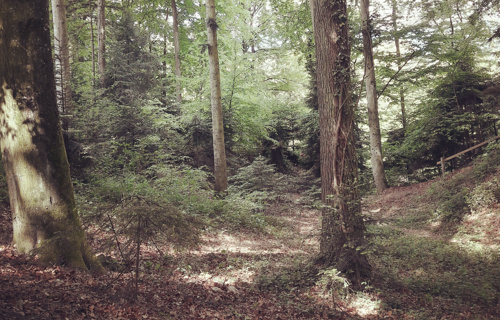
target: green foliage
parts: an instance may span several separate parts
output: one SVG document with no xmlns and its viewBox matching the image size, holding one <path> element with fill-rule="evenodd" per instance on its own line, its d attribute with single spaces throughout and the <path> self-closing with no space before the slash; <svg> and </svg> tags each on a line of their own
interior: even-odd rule
<svg viewBox="0 0 500 320">
<path fill-rule="evenodd" d="M 274 165 L 267 164 L 267 160 L 263 157 L 259 156 L 249 165 L 239 169 L 236 175 L 230 177 L 230 183 L 231 185 L 229 191 L 236 190 L 234 191 L 249 194 L 255 192 L 268 192 L 272 190 L 279 190 L 280 183 L 284 177 L 276 172 Z"/>
<path fill-rule="evenodd" d="M 470 146 L 480 142 L 481 137 L 488 135 L 493 132 L 485 115 L 485 110 L 481 106 L 482 99 L 478 96 L 477 84 L 484 80 L 484 74 L 475 72 L 463 71 L 448 75 L 434 90 L 431 98 L 420 110 L 421 117 L 411 124 L 406 133 L 405 140 L 393 154 L 406 159 L 414 170 L 426 166 L 434 166 L 441 156 L 449 156 L 466 149 Z M 468 154 L 460 159 L 468 161 Z"/>
<path fill-rule="evenodd" d="M 152 183 L 142 176 L 128 174 L 121 177 L 114 177 L 110 176 L 95 180 L 90 187 L 80 183 L 76 187 L 81 215 L 87 219 L 96 219 L 102 223 L 100 227 L 126 236 L 135 241 L 139 231 L 141 242 L 153 241 L 167 243 L 180 248 L 192 246 L 198 243 L 200 230 L 203 226 L 202 220 L 196 212 L 185 210 L 189 206 L 189 202 L 183 203 L 174 202 L 176 198 L 182 197 L 181 193 L 189 196 L 189 181 L 184 184 L 184 190 L 177 190 L 177 194 L 171 195 L 165 192 L 169 191 L 162 188 L 162 181 L 156 181 Z"/>
<path fill-rule="evenodd" d="M 500 160 L 500 143 L 496 142 L 491 143 L 486 147 L 486 151 L 478 160 L 477 159 L 473 168 L 474 177 L 478 180 L 482 180 L 489 175 L 499 171 L 500 170 L 499 166 Z"/>
<path fill-rule="evenodd" d="M 498 178 L 494 178 L 490 180 L 476 186 L 471 192 L 467 200 L 468 204 L 474 212 L 477 209 L 489 207 L 494 205 L 500 203 L 500 182 Z"/>
<path fill-rule="evenodd" d="M 457 183 L 457 179 L 452 182 L 444 181 L 435 182 L 429 189 L 428 194 L 438 205 L 435 212 L 436 217 L 445 222 L 460 222 L 465 214 L 471 213 L 467 203 L 467 198 L 469 193 L 469 189 L 465 187 L 460 183 Z"/>
<path fill-rule="evenodd" d="M 486 178 L 489 174 L 493 175 L 498 169 L 500 149 L 491 146 L 490 152 L 486 153 L 484 157 L 477 160 L 473 169 L 467 169 L 459 173 L 448 179 L 442 179 L 435 182 L 430 186 L 427 196 L 428 200 L 438 204 L 434 213 L 437 218 L 445 222 L 457 222 L 461 221 L 464 215 L 470 213 L 472 208 L 484 207 L 495 203 L 499 192 L 496 184 L 497 178 L 494 177 L 490 180 L 483 182 L 476 182 Z M 473 187 L 475 180 L 477 185 Z"/>
<path fill-rule="evenodd" d="M 320 270 L 320 278 L 318 282 L 318 286 L 326 293 L 330 295 L 335 301 L 337 297 L 342 298 L 346 298 L 349 292 L 349 288 L 350 284 L 347 278 L 342 275 L 341 272 L 333 268 L 331 269 Z"/>
</svg>

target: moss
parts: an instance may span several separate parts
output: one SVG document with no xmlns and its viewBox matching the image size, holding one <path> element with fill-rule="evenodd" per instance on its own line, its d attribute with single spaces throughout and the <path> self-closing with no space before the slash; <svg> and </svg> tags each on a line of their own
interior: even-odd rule
<svg viewBox="0 0 500 320">
<path fill-rule="evenodd" d="M 86 241 L 76 209 L 73 189 L 57 109 L 52 59 L 48 8 L 45 2 L 23 2 L 7 0 L 5 6 L 10 8 L 9 12 L 0 11 L 0 20 L 9 25 L 15 25 L 19 27 L 6 29 L 0 35 L 0 42 L 5 42 L 11 46 L 0 46 L 2 57 L 0 64 L 1 103 L 0 108 L 2 158 L 5 168 L 14 222 L 14 242 L 20 251 L 38 253 L 43 262 L 86 268 L 96 265 Z"/>
</svg>

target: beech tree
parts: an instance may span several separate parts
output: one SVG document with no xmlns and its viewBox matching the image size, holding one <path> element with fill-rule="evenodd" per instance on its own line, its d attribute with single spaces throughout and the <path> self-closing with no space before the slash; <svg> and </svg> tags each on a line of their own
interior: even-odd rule
<svg viewBox="0 0 500 320">
<path fill-rule="evenodd" d="M 74 195 L 57 109 L 49 24 L 48 1 L 6 0 L 0 3 L 0 53 L 0 124 L 0 141 L 3 165 L 5 169 L 13 220 L 13 242 L 19 252 L 37 252 L 44 262 L 94 269 L 99 267 L 90 250 L 76 210 Z"/>
<path fill-rule="evenodd" d="M 58 81 L 55 88 L 59 87 L 58 100 L 59 111 L 60 115 L 67 115 L 71 107 L 72 96 L 71 83 L 71 75 L 69 53 L 69 42 L 67 29 L 65 1 L 63 0 L 51 0 L 52 6 L 53 25 L 54 37 L 55 64 L 56 78 Z M 64 130 L 68 130 L 69 123 L 67 117 L 63 117 L 62 125 Z"/>
<path fill-rule="evenodd" d="M 105 31 L 105 0 L 98 0 L 97 8 L 98 12 L 97 16 L 98 34 L 98 71 L 99 71 L 101 87 L 104 87 L 105 71 L 105 67 L 106 63 L 105 58 L 105 38 L 106 40 Z"/>
<path fill-rule="evenodd" d="M 365 228 L 361 212 L 360 196 L 357 185 L 358 177 L 354 132 L 354 109 L 350 89 L 350 46 L 348 30 L 348 19 L 345 0 L 311 0 L 316 50 L 316 69 L 320 135 L 321 198 L 323 203 L 319 262 L 329 266 L 334 266 L 339 270 L 351 275 L 360 284 L 361 278 L 370 275 L 370 266 L 365 255 L 361 255 L 365 240 L 364 236 Z"/>
<path fill-rule="evenodd" d="M 365 66 L 365 78 L 367 101 L 368 117 L 368 121 L 370 133 L 370 148 L 372 171 L 377 192 L 380 193 L 387 189 L 387 183 L 384 170 L 381 137 L 378 110 L 378 101 L 376 86 L 374 61 L 373 56 L 373 49 L 371 35 L 371 28 L 369 10 L 369 0 L 361 0 L 360 7 L 360 13 L 362 26 L 363 46 L 363 50 Z"/>
<path fill-rule="evenodd" d="M 179 103 L 182 99 L 180 79 L 181 75 L 180 46 L 180 38 L 178 24 L 178 17 L 176 1 L 175 0 L 171 0 L 171 4 L 173 23 L 174 45 L 175 64 L 176 86 L 176 101 Z"/>
<path fill-rule="evenodd" d="M 392 12 L 391 16 L 394 35 L 394 42 L 396 50 L 396 55 L 398 59 L 397 63 L 399 71 L 402 67 L 401 61 L 400 38 L 398 32 L 398 27 L 397 16 L 398 18 L 397 4 L 396 0 L 391 0 L 392 8 Z M 401 114 L 401 118 L 403 133 L 406 131 L 407 125 L 407 117 L 406 113 L 405 100 L 404 89 L 402 86 L 399 91 L 400 100 Z"/>
<path fill-rule="evenodd" d="M 217 25 L 215 11 L 215 0 L 206 0 L 206 20 L 208 35 L 208 43 L 209 63 L 210 73 L 211 95 L 212 117 L 213 150 L 214 154 L 214 165 L 215 187 L 215 191 L 219 193 L 224 192 L 228 187 L 225 149 L 223 120 L 221 94 L 219 64 L 217 42 Z"/>
</svg>

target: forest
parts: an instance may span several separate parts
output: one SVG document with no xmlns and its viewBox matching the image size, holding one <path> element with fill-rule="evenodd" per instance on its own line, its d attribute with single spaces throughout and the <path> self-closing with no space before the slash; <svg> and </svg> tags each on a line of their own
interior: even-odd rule
<svg viewBox="0 0 500 320">
<path fill-rule="evenodd" d="M 500 315 L 500 37 L 500 1 L 494 0 L 113 0 L 0 0 L 0 143 L 2 163 L 0 167 L 0 319 L 430 319 L 497 319 Z"/>
</svg>

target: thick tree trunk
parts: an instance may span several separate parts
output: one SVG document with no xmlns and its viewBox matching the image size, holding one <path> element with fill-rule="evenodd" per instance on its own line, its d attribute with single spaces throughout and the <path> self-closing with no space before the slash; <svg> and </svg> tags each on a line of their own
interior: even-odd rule
<svg viewBox="0 0 500 320">
<path fill-rule="evenodd" d="M 208 35 L 209 69 L 210 67 L 211 101 L 212 115 L 214 162 L 215 191 L 219 193 L 225 192 L 228 184 L 227 179 L 226 157 L 225 152 L 224 133 L 220 81 L 219 64 L 217 42 L 217 27 L 215 11 L 215 0 L 206 0 L 206 19 Z"/>
<path fill-rule="evenodd" d="M 105 57 L 105 0 L 98 0 L 97 10 L 98 10 L 97 18 L 98 32 L 98 67 L 100 78 L 101 87 L 104 87 L 105 83 L 105 68 L 106 64 Z"/>
<path fill-rule="evenodd" d="M 172 15 L 173 21 L 174 43 L 175 66 L 176 84 L 176 100 L 179 104 L 182 100 L 181 87 L 180 79 L 181 75 L 180 47 L 180 40 L 178 24 L 178 18 L 176 2 L 175 0 L 171 0 Z"/>
<path fill-rule="evenodd" d="M 345 0 L 313 0 L 313 15 L 316 50 L 318 103 L 319 107 L 320 137 L 321 195 L 325 207 L 322 212 L 322 224 L 319 262 L 336 268 L 341 271 L 349 274 L 359 282 L 361 278 L 370 275 L 370 267 L 365 255 L 361 254 L 365 242 L 364 235 L 365 228 L 361 212 L 360 197 L 357 184 L 358 178 L 354 131 L 354 106 L 351 99 L 350 84 L 350 48 L 346 4 Z"/>
<path fill-rule="evenodd" d="M 64 117 L 70 113 L 72 101 L 71 76 L 69 50 L 69 43 L 67 30 L 65 0 L 51 0 L 52 4 L 53 25 L 54 35 L 55 67 L 56 73 L 58 76 L 60 92 L 59 91 L 58 107 L 60 115 L 62 115 L 62 126 L 64 130 L 68 130 L 69 126 L 69 117 Z"/>
<path fill-rule="evenodd" d="M 379 120 L 375 73 L 371 35 L 371 31 L 369 11 L 369 0 L 361 0 L 360 9 L 360 14 L 362 22 L 363 50 L 365 63 L 365 72 L 366 76 L 365 80 L 367 97 L 368 118 L 370 134 L 370 147 L 372 170 L 377 193 L 380 193 L 387 189 L 387 183 L 384 170 L 380 128 Z"/>
<path fill-rule="evenodd" d="M 75 206 L 74 194 L 69 172 L 69 167 L 63 141 L 57 108 L 49 26 L 48 1 L 6 0 L 0 2 L 0 26 L 4 26 L 0 33 L 0 137 L 2 158 L 6 174 L 13 220 L 13 242 L 20 252 L 37 252 L 44 262 L 62 264 L 86 268 L 99 268 L 89 249 Z"/>
</svg>

